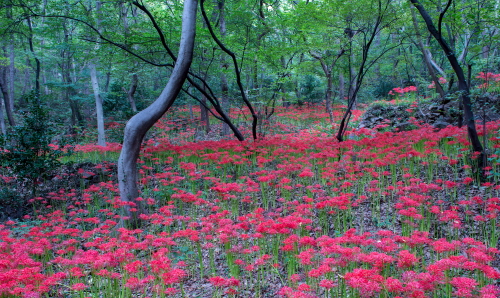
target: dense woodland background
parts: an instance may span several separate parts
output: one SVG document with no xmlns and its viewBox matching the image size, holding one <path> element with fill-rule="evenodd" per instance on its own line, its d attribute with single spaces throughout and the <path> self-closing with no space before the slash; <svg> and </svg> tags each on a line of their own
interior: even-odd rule
<svg viewBox="0 0 500 298">
<path fill-rule="evenodd" d="M 445 0 L 274 1 L 254 0 L 114 1 L 0 0 L 0 298 L 76 297 L 242 297 L 334 298 L 403 297 L 500 298 L 500 97 L 500 0 Z"/>
<path fill-rule="evenodd" d="M 396 87 L 417 86 L 418 93 L 435 99 L 438 94 L 456 99 L 457 80 L 445 53 L 429 32 L 419 12 L 407 1 L 342 1 L 213 1 L 204 3 L 205 21 L 199 12 L 194 58 L 189 78 L 175 104 L 208 107 L 220 117 L 212 104 L 220 105 L 223 110 L 243 107 L 247 99 L 261 119 L 269 115 L 271 106 L 310 103 L 322 103 L 329 112 L 333 103 L 346 104 L 355 98 L 356 103 L 370 102 L 380 98 L 387 98 L 389 91 Z M 180 37 L 180 19 L 183 3 L 179 1 L 40 1 L 2 1 L 0 84 L 3 98 L 0 120 L 3 133 L 20 121 L 21 113 L 29 104 L 24 97 L 32 91 L 39 92 L 45 104 L 50 106 L 51 120 L 59 124 L 61 133 L 80 135 L 83 130 L 92 138 L 96 126 L 117 122 L 122 123 L 156 99 L 170 76 Z M 423 1 L 423 5 L 430 15 L 474 87 L 485 82 L 476 78 L 479 72 L 495 73 L 499 71 L 498 30 L 499 1 Z M 442 76 L 446 82 L 436 88 L 428 89 L 428 84 Z M 105 141 L 120 141 L 120 137 L 101 134 L 100 145 Z M 213 123 L 218 124 L 211 114 L 204 112 L 203 117 L 210 117 Z"/>
</svg>

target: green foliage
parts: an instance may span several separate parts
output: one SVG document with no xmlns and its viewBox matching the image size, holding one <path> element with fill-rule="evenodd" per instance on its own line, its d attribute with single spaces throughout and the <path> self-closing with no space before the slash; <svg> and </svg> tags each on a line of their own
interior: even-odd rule
<svg viewBox="0 0 500 298">
<path fill-rule="evenodd" d="M 300 83 L 300 87 L 301 95 L 302 99 L 306 102 L 315 103 L 321 102 L 324 98 L 324 92 L 322 84 L 320 80 L 316 76 L 310 75 L 306 75 Z"/>
<path fill-rule="evenodd" d="M 123 89 L 126 86 L 121 82 L 113 82 L 110 87 L 110 91 L 105 97 L 103 101 L 103 106 L 104 114 L 108 117 L 113 117 L 117 119 L 128 119 L 134 115 L 127 98 L 127 95 Z M 140 111 L 142 109 L 142 105 L 139 104 L 139 101 L 136 100 L 137 107 Z"/>
<path fill-rule="evenodd" d="M 6 135 L 0 138 L 0 142 L 2 150 L 1 154 L 0 165 L 9 168 L 17 177 L 29 180 L 33 183 L 33 194 L 35 193 L 37 183 L 45 180 L 51 176 L 54 171 L 61 165 L 59 158 L 70 153 L 52 147 L 51 143 L 56 133 L 55 125 L 51 121 L 48 109 L 42 102 L 42 98 L 33 93 L 28 96 L 25 99 L 28 104 L 28 109 L 21 112 L 23 123 L 15 127 Z"/>
<path fill-rule="evenodd" d="M 388 94 L 393 88 L 398 87 L 391 78 L 387 77 L 385 78 L 381 78 L 379 82 L 375 86 L 374 90 L 373 91 L 373 95 L 374 97 L 379 99 L 388 97 Z"/>
</svg>

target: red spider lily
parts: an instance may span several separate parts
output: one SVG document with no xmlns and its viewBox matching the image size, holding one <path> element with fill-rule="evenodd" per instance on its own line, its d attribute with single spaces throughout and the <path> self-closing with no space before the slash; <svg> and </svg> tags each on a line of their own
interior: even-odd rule
<svg viewBox="0 0 500 298">
<path fill-rule="evenodd" d="M 416 92 L 417 90 L 416 86 L 410 86 L 403 88 L 397 87 L 392 89 L 388 94 L 391 95 L 399 94 L 400 96 L 404 94 L 405 93 L 412 92 Z"/>
<path fill-rule="evenodd" d="M 282 288 L 281 288 L 279 292 L 276 294 L 289 298 L 315 298 L 318 296 L 315 296 L 309 293 L 305 293 L 299 290 L 295 290 L 292 288 L 286 286 Z"/>
<path fill-rule="evenodd" d="M 497 287 L 493 285 L 487 285 L 480 290 L 480 298 L 494 298 L 500 296 L 500 288 Z"/>
<path fill-rule="evenodd" d="M 473 297 L 473 292 L 478 284 L 476 280 L 470 278 L 464 277 L 454 277 L 450 282 L 450 284 L 454 286 L 456 289 L 454 293 L 452 293 L 458 297 Z"/>
<path fill-rule="evenodd" d="M 378 270 L 374 269 L 363 269 L 357 268 L 352 271 L 345 274 L 344 278 L 348 285 L 358 290 L 362 297 L 371 297 L 382 290 L 384 281 L 385 280 L 383 276 L 379 274 Z"/>
<path fill-rule="evenodd" d="M 447 82 L 447 81 L 444 77 L 440 77 L 438 80 L 440 84 L 446 84 Z M 434 81 L 427 87 L 430 88 L 435 88 L 435 83 Z"/>
<path fill-rule="evenodd" d="M 337 285 L 337 284 L 331 280 L 325 279 L 324 279 L 319 282 L 319 286 L 324 288 L 326 289 L 330 289 L 338 286 Z"/>
<path fill-rule="evenodd" d="M 399 252 L 399 256 L 397 266 L 400 268 L 407 268 L 415 265 L 419 260 L 415 255 L 406 250 L 403 250 Z"/>
<path fill-rule="evenodd" d="M 435 251 L 440 253 L 444 252 L 453 251 L 457 250 L 461 244 L 459 241 L 455 241 L 449 242 L 445 239 L 443 238 L 440 239 L 435 241 L 431 243 L 431 245 Z"/>
<path fill-rule="evenodd" d="M 88 286 L 82 283 L 76 283 L 71 286 L 71 289 L 75 291 L 81 291 L 87 288 Z"/>
</svg>

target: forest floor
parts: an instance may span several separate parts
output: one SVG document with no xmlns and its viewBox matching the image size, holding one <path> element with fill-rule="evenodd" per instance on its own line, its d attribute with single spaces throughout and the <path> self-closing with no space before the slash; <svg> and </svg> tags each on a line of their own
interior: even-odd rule
<svg viewBox="0 0 500 298">
<path fill-rule="evenodd" d="M 333 137 L 338 125 L 328 123 L 328 115 L 318 108 L 305 106 L 297 109 L 278 110 L 274 121 L 263 128 L 267 135 L 261 140 L 240 142 L 220 137 L 214 128 L 211 137 L 200 137 L 195 119 L 190 120 L 187 112 L 183 121 L 165 118 L 155 128 L 141 154 L 141 197 L 136 201 L 146 206 L 141 229 L 116 228 L 123 204 L 118 197 L 115 159 L 120 148 L 119 143 L 101 147 L 90 144 L 80 145 L 69 164 L 40 189 L 51 190 L 29 200 L 31 210 L 26 215 L 0 224 L 0 297 L 350 297 L 499 297 L 499 235 L 500 190 L 498 155 L 500 122 L 489 122 L 486 127 L 487 144 L 490 154 L 485 178 L 480 178 L 474 167 L 477 155 L 470 153 L 466 130 L 451 126 L 438 130 L 424 124 L 411 131 L 391 132 L 390 127 L 379 130 L 365 128 L 350 130 L 348 140 L 340 143 Z M 15 188 L 23 185 L 3 171 L 2 187 Z M 363 113 L 356 110 L 354 122 Z M 249 129 L 240 125 L 248 136 Z M 171 114 L 183 115 L 182 110 Z"/>
</svg>

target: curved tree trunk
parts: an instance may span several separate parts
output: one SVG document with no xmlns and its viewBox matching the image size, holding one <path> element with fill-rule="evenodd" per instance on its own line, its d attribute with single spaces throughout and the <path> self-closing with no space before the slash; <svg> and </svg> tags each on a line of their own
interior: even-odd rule
<svg viewBox="0 0 500 298">
<path fill-rule="evenodd" d="M 192 60 L 196 27 L 196 18 L 197 0 L 185 0 L 182 21 L 182 32 L 178 57 L 174 69 L 166 86 L 158 98 L 149 106 L 131 118 L 126 125 L 124 134 L 123 147 L 118 162 L 118 175 L 120 195 L 122 201 L 128 203 L 123 209 L 123 215 L 128 218 L 133 226 L 140 226 L 140 222 L 139 215 L 143 210 L 141 205 L 137 205 L 137 212 L 133 212 L 130 207 L 140 202 L 133 202 L 139 195 L 137 180 L 137 160 L 139 156 L 142 141 L 146 133 L 163 114 L 171 107 L 180 91 L 188 73 Z"/>
<path fill-rule="evenodd" d="M 258 140 L 257 132 L 258 116 L 248 98 L 244 90 L 241 80 L 241 73 L 240 68 L 237 61 L 236 55 L 226 47 L 216 35 L 212 27 L 204 9 L 204 1 L 206 0 L 201 0 L 200 3 L 201 12 L 204 20 L 209 30 L 210 34 L 212 38 L 222 50 L 228 54 L 231 58 L 233 62 L 234 70 L 236 77 L 236 82 L 241 95 L 243 101 L 248 108 L 253 118 L 252 123 L 252 135 L 254 140 Z M 223 115 L 218 112 L 224 119 L 227 124 L 231 127 L 232 123 L 230 123 L 229 119 Z M 239 140 L 244 139 L 236 134 L 237 130 L 232 129 Z"/>
<path fill-rule="evenodd" d="M 421 37 L 415 12 L 413 8 L 411 9 L 413 24 L 417 40 L 417 43 L 422 53 L 426 67 L 435 85 L 436 91 L 440 94 L 440 98 L 444 98 L 445 94 L 445 93 L 441 85 L 432 65 L 430 58 L 424 45 Z"/>
<path fill-rule="evenodd" d="M 444 39 L 441 32 L 441 22 L 447 9 L 450 5 L 452 0 L 448 1 L 447 8 L 441 13 L 438 28 L 436 28 L 430 16 L 422 5 L 418 0 L 410 0 L 411 2 L 418 10 L 425 22 L 429 31 L 439 44 L 446 55 L 451 66 L 456 74 L 458 81 L 458 87 L 461 92 L 461 96 L 464 112 L 464 118 L 468 134 L 473 151 L 480 152 L 478 159 L 478 168 L 475 170 L 482 173 L 483 162 L 484 158 L 484 149 L 479 139 L 476 127 L 473 113 L 469 87 L 467 83 L 465 75 L 462 69 L 453 50 Z"/>
</svg>

